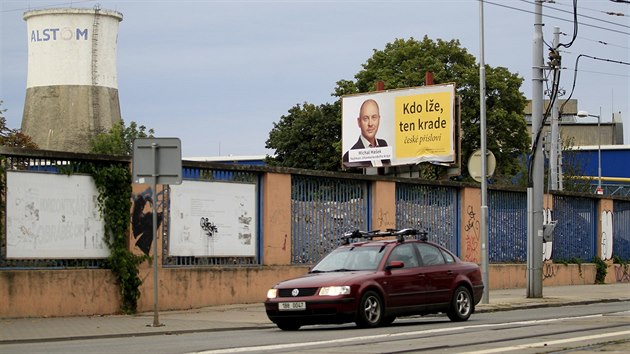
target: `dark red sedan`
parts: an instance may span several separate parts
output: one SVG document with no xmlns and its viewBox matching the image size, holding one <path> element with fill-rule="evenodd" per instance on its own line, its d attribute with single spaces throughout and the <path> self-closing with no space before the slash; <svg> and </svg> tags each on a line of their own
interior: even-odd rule
<svg viewBox="0 0 630 354">
<path fill-rule="evenodd" d="M 323 324 L 337 324 L 354 322 L 360 327 L 373 327 L 390 325 L 398 316 L 421 315 L 444 313 L 453 321 L 464 321 L 468 319 L 481 299 L 483 286 L 480 269 L 477 264 L 462 261 L 448 250 L 427 240 L 426 234 L 414 229 L 363 232 L 357 231 L 343 235 L 349 244 L 341 246 L 326 256 L 304 276 L 280 282 L 268 291 L 265 306 L 268 318 L 283 330 L 298 330 L 302 325 Z"/>
</svg>

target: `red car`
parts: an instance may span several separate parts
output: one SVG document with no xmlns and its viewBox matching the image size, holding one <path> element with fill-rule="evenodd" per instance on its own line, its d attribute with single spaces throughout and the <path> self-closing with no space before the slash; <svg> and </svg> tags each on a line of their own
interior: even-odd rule
<svg viewBox="0 0 630 354">
<path fill-rule="evenodd" d="M 473 263 L 464 262 L 443 247 L 427 241 L 426 234 L 414 229 L 363 232 L 357 231 L 343 235 L 348 244 L 341 246 L 326 256 L 306 274 L 300 277 L 280 282 L 268 290 L 265 307 L 268 318 L 283 330 L 298 330 L 302 325 L 323 324 L 337 324 L 354 322 L 360 327 L 373 327 L 390 325 L 398 316 L 421 315 L 444 313 L 453 321 L 464 321 L 468 319 L 481 299 L 484 287 L 479 266 Z"/>
</svg>

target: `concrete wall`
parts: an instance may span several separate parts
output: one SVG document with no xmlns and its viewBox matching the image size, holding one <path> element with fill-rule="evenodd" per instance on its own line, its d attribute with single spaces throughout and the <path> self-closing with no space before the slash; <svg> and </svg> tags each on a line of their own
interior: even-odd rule
<svg viewBox="0 0 630 354">
<path fill-rule="evenodd" d="M 373 222 L 372 229 L 381 230 L 385 230 L 396 227 L 396 209 L 395 205 L 396 183 L 389 181 L 375 181 L 373 184 L 373 197 L 372 218 Z"/>
<path fill-rule="evenodd" d="M 0 318 L 31 317 L 45 317 L 114 314 L 119 312 L 120 296 L 112 273 L 108 270 L 81 270 L 0 271 Z M 160 269 L 158 280 L 158 301 L 160 310 L 181 310 L 215 305 L 264 302 L 267 289 L 278 281 L 304 274 L 308 271 L 308 266 L 281 266 L 190 268 L 180 268 Z M 561 264 L 545 263 L 543 273 L 543 286 L 594 284 L 595 279 L 595 264 Z M 489 268 L 490 289 L 526 288 L 526 264 L 491 264 Z M 151 268 L 145 264 L 141 270 L 142 285 L 138 308 L 139 313 L 153 311 L 153 278 Z M 607 282 L 630 281 L 629 274 L 618 265 L 610 266 Z"/>
<path fill-rule="evenodd" d="M 594 284 L 596 268 L 594 264 L 555 264 L 549 261 L 543 263 L 543 286 L 574 285 L 579 285 Z M 526 264 L 491 264 L 489 267 L 489 277 L 490 289 L 527 288 L 527 268 Z"/>
<path fill-rule="evenodd" d="M 112 314 L 119 312 L 120 296 L 112 272 L 108 270 L 92 269 L 77 269 L 75 270 L 8 270 L 0 271 L 0 317 L 32 317 Z"/>
<path fill-rule="evenodd" d="M 49 150 L 79 152 L 89 152 L 90 148 L 89 141 L 99 133 L 109 132 L 115 123 L 121 122 L 121 116 L 118 93 L 118 89 L 105 87 L 57 85 L 58 86 L 45 86 L 28 88 L 26 92 L 26 102 L 22 118 L 21 131 L 32 138 L 39 148 Z"/>
<path fill-rule="evenodd" d="M 602 146 L 613 145 L 620 145 L 624 144 L 623 135 L 623 124 L 620 122 L 612 122 L 608 121 L 600 123 L 599 131 L 602 136 L 597 135 L 598 128 L 595 118 L 595 123 L 561 123 L 561 135 L 563 142 L 569 142 L 574 146 L 597 146 L 600 142 Z M 543 129 L 543 134 L 547 134 L 552 130 L 548 124 Z M 528 132 L 531 133 L 531 124 L 528 124 Z"/>
</svg>

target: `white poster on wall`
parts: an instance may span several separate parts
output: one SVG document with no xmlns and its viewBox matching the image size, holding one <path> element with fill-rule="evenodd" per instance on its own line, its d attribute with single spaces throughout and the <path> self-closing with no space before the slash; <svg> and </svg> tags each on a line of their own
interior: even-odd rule
<svg viewBox="0 0 630 354">
<path fill-rule="evenodd" d="M 611 211 L 607 210 L 601 212 L 601 248 L 600 246 L 601 254 L 601 258 L 604 260 L 610 260 L 613 255 L 613 224 L 612 219 L 613 215 Z"/>
<path fill-rule="evenodd" d="M 12 171 L 7 171 L 7 229 L 7 259 L 52 259 L 105 258 L 109 256 L 109 251 L 104 241 L 104 224 L 97 204 L 98 192 L 91 176 L 81 175 L 66 175 Z"/>
<path fill-rule="evenodd" d="M 256 238 L 256 185 L 239 183 L 196 181 L 183 181 L 181 185 L 171 185 L 170 200 L 170 217 L 169 256 L 255 256 L 257 247 Z"/>
</svg>

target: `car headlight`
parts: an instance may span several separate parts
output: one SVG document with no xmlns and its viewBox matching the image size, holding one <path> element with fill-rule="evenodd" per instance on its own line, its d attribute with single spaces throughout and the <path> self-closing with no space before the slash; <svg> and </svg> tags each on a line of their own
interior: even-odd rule
<svg viewBox="0 0 630 354">
<path fill-rule="evenodd" d="M 277 297 L 277 293 L 278 293 L 277 289 L 269 289 L 267 292 L 267 298 L 272 299 Z"/>
<path fill-rule="evenodd" d="M 350 294 L 351 290 L 350 286 L 332 286 L 328 287 L 324 287 L 320 288 L 319 295 L 322 296 L 331 296 L 346 295 Z"/>
</svg>

